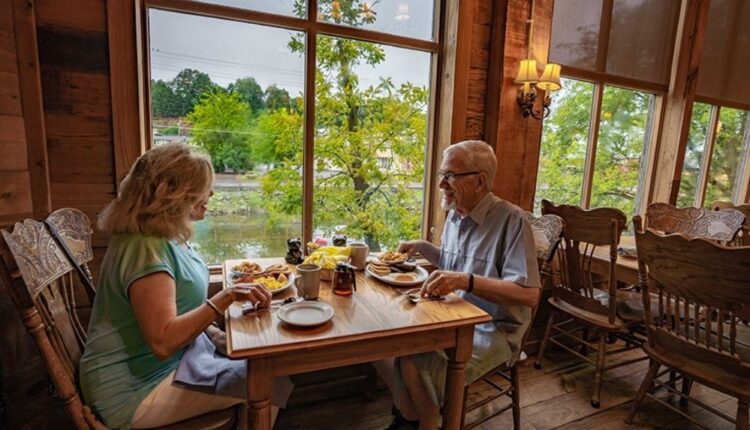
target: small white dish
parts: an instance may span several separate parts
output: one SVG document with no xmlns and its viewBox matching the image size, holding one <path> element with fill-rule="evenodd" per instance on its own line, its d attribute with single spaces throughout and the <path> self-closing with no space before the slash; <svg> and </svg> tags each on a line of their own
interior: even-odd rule
<svg viewBox="0 0 750 430">
<path fill-rule="evenodd" d="M 417 266 L 413 272 L 397 273 L 399 272 L 392 272 L 386 275 L 379 275 L 371 271 L 369 266 L 366 267 L 366 273 L 375 278 L 383 282 L 394 286 L 401 287 L 412 286 L 420 284 L 426 280 L 429 274 L 428 274 L 427 270 L 420 266 Z M 402 280 L 398 278 L 405 276 L 412 276 L 413 280 Z"/>
<path fill-rule="evenodd" d="M 281 321 L 294 326 L 307 327 L 315 326 L 323 324 L 331 320 L 334 315 L 334 310 L 330 305 L 324 302 L 310 301 L 304 301 L 281 306 L 276 315 L 277 315 Z"/>
</svg>

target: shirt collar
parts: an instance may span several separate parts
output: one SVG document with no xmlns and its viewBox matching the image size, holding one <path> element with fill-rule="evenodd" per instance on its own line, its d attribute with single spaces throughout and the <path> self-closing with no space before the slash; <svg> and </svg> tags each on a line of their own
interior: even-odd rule
<svg viewBox="0 0 750 430">
<path fill-rule="evenodd" d="M 481 225 L 486 218 L 487 214 L 490 209 L 495 198 L 494 194 L 490 191 L 481 199 L 468 215 L 467 217 L 473 220 L 477 225 Z M 459 223 L 462 219 L 458 213 L 454 209 L 450 218 L 451 222 L 455 223 Z"/>
</svg>

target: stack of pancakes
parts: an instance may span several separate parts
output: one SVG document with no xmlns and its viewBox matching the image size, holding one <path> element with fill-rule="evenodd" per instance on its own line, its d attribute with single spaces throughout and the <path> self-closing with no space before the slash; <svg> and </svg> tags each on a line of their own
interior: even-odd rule
<svg viewBox="0 0 750 430">
<path fill-rule="evenodd" d="M 390 266 L 384 263 L 377 261 L 371 261 L 368 265 L 369 269 L 371 272 L 380 276 L 384 276 L 390 274 L 391 270 Z"/>
</svg>

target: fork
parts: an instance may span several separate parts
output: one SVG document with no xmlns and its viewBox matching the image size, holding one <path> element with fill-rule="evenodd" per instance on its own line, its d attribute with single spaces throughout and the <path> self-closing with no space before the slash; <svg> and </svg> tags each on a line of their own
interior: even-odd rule
<svg viewBox="0 0 750 430">
<path fill-rule="evenodd" d="M 419 293 L 420 289 L 413 289 L 404 293 L 408 300 L 414 304 L 419 303 L 425 301 L 440 300 L 444 300 L 444 296 L 437 296 L 429 295 L 431 296 L 422 297 Z"/>
<path fill-rule="evenodd" d="M 270 307 L 258 309 L 255 304 L 250 303 L 246 303 L 241 306 L 242 311 L 242 315 L 246 315 L 255 312 L 259 312 L 267 310 L 271 310 L 279 308 L 287 304 L 294 303 L 304 300 L 304 297 L 291 297 L 281 300 L 272 300 Z"/>
</svg>

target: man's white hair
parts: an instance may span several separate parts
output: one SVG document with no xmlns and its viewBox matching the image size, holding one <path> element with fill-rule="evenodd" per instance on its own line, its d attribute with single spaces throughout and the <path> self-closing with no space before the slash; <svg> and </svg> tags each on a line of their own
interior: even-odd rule
<svg viewBox="0 0 750 430">
<path fill-rule="evenodd" d="M 460 151 L 466 161 L 475 169 L 486 174 L 488 178 L 488 182 L 486 186 L 489 191 L 493 188 L 497 167 L 497 160 L 493 149 L 485 142 L 481 140 L 467 140 L 451 145 L 443 151 L 443 157 L 445 158 L 449 152 Z"/>
</svg>

